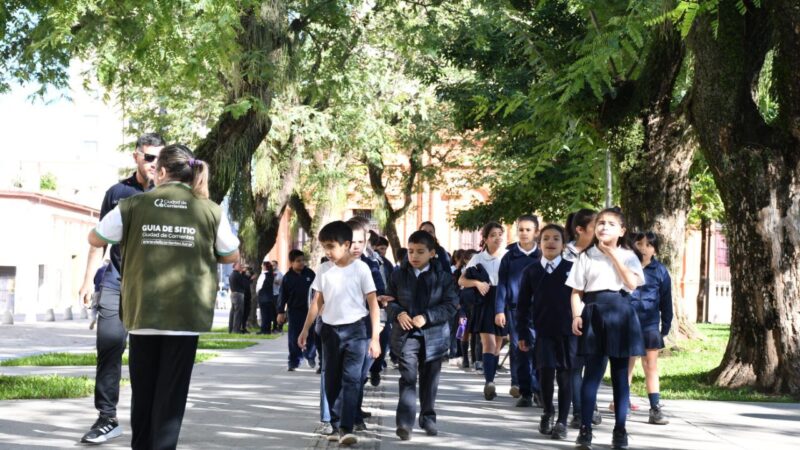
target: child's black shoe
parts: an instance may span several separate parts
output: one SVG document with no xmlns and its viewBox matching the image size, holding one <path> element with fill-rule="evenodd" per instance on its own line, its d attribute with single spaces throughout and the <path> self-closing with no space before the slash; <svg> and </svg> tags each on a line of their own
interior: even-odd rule
<svg viewBox="0 0 800 450">
<path fill-rule="evenodd" d="M 554 416 L 548 413 L 544 413 L 541 417 L 539 428 L 540 433 L 548 435 L 552 434 L 554 422 Z"/>
<path fill-rule="evenodd" d="M 624 428 L 618 429 L 615 428 L 613 431 L 612 440 L 612 449 L 628 449 L 628 436 L 626 431 Z"/>
<path fill-rule="evenodd" d="M 553 428 L 552 435 L 551 434 L 552 439 L 562 440 L 567 438 L 567 428 L 565 424 L 557 422 Z"/>
<path fill-rule="evenodd" d="M 585 426 L 581 426 L 578 437 L 576 440 L 576 448 L 580 450 L 592 450 L 592 433 L 591 429 Z"/>
<path fill-rule="evenodd" d="M 401 428 L 397 428 L 396 433 L 399 438 L 404 441 L 407 441 L 411 439 L 411 431 L 408 429 L 400 427 Z"/>
</svg>

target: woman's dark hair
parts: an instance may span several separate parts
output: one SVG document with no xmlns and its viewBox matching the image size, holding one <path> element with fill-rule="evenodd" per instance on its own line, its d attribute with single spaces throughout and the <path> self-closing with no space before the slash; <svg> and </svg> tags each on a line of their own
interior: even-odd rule
<svg viewBox="0 0 800 450">
<path fill-rule="evenodd" d="M 576 242 L 578 237 L 576 229 L 579 226 L 585 229 L 598 215 L 596 211 L 584 208 L 572 213 L 568 216 L 565 228 L 567 235 L 567 242 Z"/>
<path fill-rule="evenodd" d="M 262 264 L 263 269 L 272 275 L 274 272 L 274 268 L 270 261 L 263 261 Z"/>
<path fill-rule="evenodd" d="M 480 233 L 482 238 L 480 244 L 481 249 L 486 249 L 486 241 L 491 233 L 493 229 L 499 229 L 504 232 L 503 226 L 499 223 L 494 221 L 490 221 L 483 226 Z"/>
<path fill-rule="evenodd" d="M 179 181 L 190 185 L 194 195 L 200 198 L 209 198 L 208 186 L 209 174 L 209 167 L 204 161 L 194 158 L 194 154 L 189 148 L 182 144 L 173 144 L 165 147 L 160 151 L 156 168 L 156 170 L 165 169 L 168 177 L 172 180 Z"/>
<path fill-rule="evenodd" d="M 422 231 L 423 226 L 428 225 L 434 230 L 434 234 L 436 229 L 434 224 L 429 221 L 425 221 L 421 223 L 420 224 L 418 228 L 419 231 Z M 439 246 L 438 238 L 434 235 L 433 234 L 434 242 L 437 249 Z"/>
<path fill-rule="evenodd" d="M 604 209 L 597 214 L 596 219 L 599 220 L 602 216 L 607 215 L 612 215 L 616 216 L 620 223 L 621 228 L 626 228 L 626 222 L 625 217 L 622 211 L 619 207 L 615 206 L 613 207 Z M 617 244 L 619 248 L 620 247 L 630 250 L 630 245 L 626 236 L 621 236 L 623 237 L 618 238 Z M 592 244 L 583 250 L 585 251 L 592 247 L 592 246 L 596 246 L 599 241 L 595 235 L 592 240 Z"/>
<path fill-rule="evenodd" d="M 536 229 L 538 232 L 540 224 L 537 216 L 532 214 L 524 214 L 526 215 L 522 215 L 517 218 L 517 223 L 524 221 L 529 221 L 533 223 L 534 223 Z"/>
<path fill-rule="evenodd" d="M 659 248 L 660 242 L 659 238 L 657 234 L 651 231 L 641 232 L 636 234 L 634 238 L 633 242 L 638 242 L 643 239 L 647 239 L 648 244 L 652 246 L 655 250 L 655 253 L 658 254 L 659 252 Z"/>
<path fill-rule="evenodd" d="M 544 232 L 549 230 L 553 230 L 559 233 L 561 237 L 563 245 L 566 245 L 567 241 L 566 240 L 566 236 L 565 229 L 561 226 L 557 224 L 551 224 L 553 223 L 546 225 L 541 229 L 540 234 L 540 238 L 542 237 L 541 236 Z"/>
<path fill-rule="evenodd" d="M 381 237 L 379 234 L 374 231 L 370 229 L 368 232 L 369 234 L 369 238 L 368 236 L 369 243 L 372 248 L 376 247 L 379 245 Z"/>
</svg>

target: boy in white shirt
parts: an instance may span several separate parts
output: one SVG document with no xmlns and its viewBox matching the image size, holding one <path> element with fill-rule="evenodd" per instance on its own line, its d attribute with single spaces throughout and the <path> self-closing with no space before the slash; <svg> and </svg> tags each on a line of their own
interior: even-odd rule
<svg viewBox="0 0 800 450">
<path fill-rule="evenodd" d="M 320 310 L 323 324 L 321 333 L 324 356 L 325 385 L 328 403 L 331 407 L 331 424 L 341 446 L 355 444 L 358 440 L 353 430 L 358 401 L 359 385 L 363 382 L 361 373 L 366 352 L 373 357 L 380 355 L 379 334 L 379 311 L 374 283 L 369 267 L 363 262 L 353 257 L 349 250 L 353 237 L 352 229 L 343 221 L 335 221 L 326 225 L 320 230 L 318 239 L 333 266 L 316 277 L 311 287 L 316 293 L 298 341 L 299 346 L 305 350 L 308 333 Z M 372 335 L 367 337 L 367 314 L 372 325 Z M 365 296 L 369 310 L 364 303 Z M 341 399 L 337 406 L 337 398 Z"/>
</svg>

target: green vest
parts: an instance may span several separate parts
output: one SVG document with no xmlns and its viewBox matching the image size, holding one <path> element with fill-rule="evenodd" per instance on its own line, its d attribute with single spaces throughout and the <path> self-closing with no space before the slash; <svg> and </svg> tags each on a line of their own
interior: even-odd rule
<svg viewBox="0 0 800 450">
<path fill-rule="evenodd" d="M 217 264 L 214 245 L 222 212 L 220 206 L 210 200 L 195 197 L 187 185 L 180 183 L 167 183 L 147 192 L 123 200 L 119 203 L 123 227 L 123 237 L 120 243 L 122 256 L 121 315 L 127 330 L 147 329 L 202 332 L 211 330 L 217 289 Z"/>
</svg>

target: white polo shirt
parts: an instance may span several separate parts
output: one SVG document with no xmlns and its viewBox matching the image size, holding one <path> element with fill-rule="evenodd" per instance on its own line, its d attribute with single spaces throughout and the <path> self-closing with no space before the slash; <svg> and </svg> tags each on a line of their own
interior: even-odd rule
<svg viewBox="0 0 800 450">
<path fill-rule="evenodd" d="M 624 285 L 623 280 L 617 272 L 610 258 L 604 254 L 596 247 L 592 246 L 587 251 L 580 253 L 566 281 L 566 285 L 584 292 L 592 292 L 606 290 L 617 291 L 622 290 L 633 291 Z M 644 275 L 641 263 L 633 251 L 621 248 L 617 248 L 618 255 L 624 266 L 632 270 L 637 277 L 637 286 L 644 285 Z"/>
<path fill-rule="evenodd" d="M 323 272 L 318 274 L 311 285 L 311 289 L 321 292 L 324 300 L 324 308 L 321 314 L 322 320 L 326 325 L 341 325 L 353 323 L 368 315 L 368 310 L 364 299 L 367 294 L 377 292 L 369 267 L 362 260 L 356 260 L 344 267 L 333 264 Z"/>
</svg>

